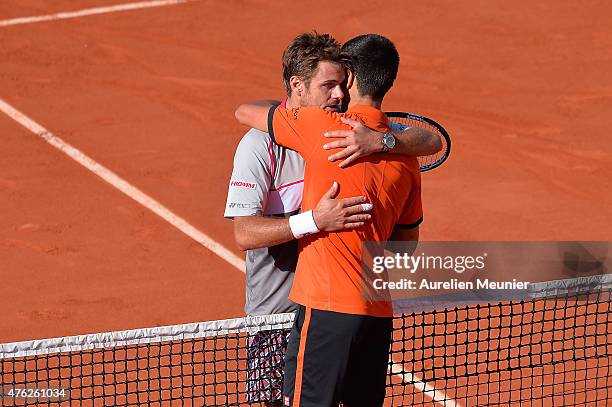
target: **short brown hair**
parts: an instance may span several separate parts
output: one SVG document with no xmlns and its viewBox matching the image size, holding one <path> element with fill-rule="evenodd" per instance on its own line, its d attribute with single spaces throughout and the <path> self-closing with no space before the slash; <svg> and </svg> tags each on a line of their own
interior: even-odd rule
<svg viewBox="0 0 612 407">
<path fill-rule="evenodd" d="M 321 61 L 328 61 L 344 63 L 344 58 L 342 57 L 340 44 L 330 34 L 318 34 L 316 31 L 312 33 L 303 33 L 297 36 L 288 46 L 284 52 L 282 57 L 283 71 L 283 79 L 288 95 L 291 96 L 290 77 L 296 76 L 303 80 L 307 86 Z"/>
</svg>

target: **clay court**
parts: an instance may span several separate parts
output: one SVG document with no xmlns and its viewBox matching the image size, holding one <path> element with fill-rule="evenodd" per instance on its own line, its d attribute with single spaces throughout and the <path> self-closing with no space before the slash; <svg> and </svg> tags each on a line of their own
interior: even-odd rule
<svg viewBox="0 0 612 407">
<path fill-rule="evenodd" d="M 454 141 L 451 159 L 440 168 L 423 175 L 424 240 L 611 240 L 612 205 L 609 121 L 612 116 L 612 34 L 608 21 L 612 6 L 599 0 L 573 5 L 547 0 L 535 4 L 479 1 L 390 2 L 381 7 L 362 1 L 334 7 L 324 1 L 307 6 L 265 1 L 189 1 L 131 10 L 112 9 L 126 1 L 10 0 L 0 3 L 0 99 L 4 106 L 0 121 L 0 271 L 2 279 L 0 343 L 51 337 L 230 318 L 243 316 L 244 277 L 230 222 L 222 217 L 235 147 L 246 129 L 237 124 L 232 113 L 240 102 L 261 98 L 283 98 L 279 59 L 285 46 L 297 33 L 313 30 L 332 33 L 341 42 L 367 32 L 381 33 L 394 41 L 401 55 L 400 73 L 383 109 L 409 111 L 434 118 L 445 126 Z M 46 21 L 12 21 L 17 18 L 83 10 L 107 6 L 108 12 Z M 71 146 L 90 158 L 96 173 L 73 159 Z M 119 184 L 159 210 L 158 214 L 117 188 Z M 103 180 L 101 165 L 126 184 Z M 62 148 L 49 144 L 54 135 L 66 143 Z"/>
</svg>

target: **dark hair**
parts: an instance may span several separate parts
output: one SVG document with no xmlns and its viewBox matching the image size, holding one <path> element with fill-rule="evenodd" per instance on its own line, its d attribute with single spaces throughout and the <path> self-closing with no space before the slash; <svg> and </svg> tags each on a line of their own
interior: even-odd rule
<svg viewBox="0 0 612 407">
<path fill-rule="evenodd" d="M 382 99 L 392 86 L 397 75 L 399 64 L 399 55 L 393 43 L 385 37 L 377 34 L 366 34 L 354 38 L 345 43 L 342 47 L 342 52 L 348 56 L 350 68 L 355 76 L 358 91 L 361 96 L 369 96 L 377 100 Z"/>
<path fill-rule="evenodd" d="M 330 34 L 318 34 L 316 31 L 312 33 L 304 33 L 297 36 L 288 46 L 284 52 L 282 57 L 283 71 L 283 79 L 288 95 L 291 96 L 290 78 L 293 76 L 299 77 L 308 86 L 318 67 L 319 61 L 331 61 L 345 64 L 346 60 L 342 58 L 340 50 L 340 45 Z"/>
</svg>

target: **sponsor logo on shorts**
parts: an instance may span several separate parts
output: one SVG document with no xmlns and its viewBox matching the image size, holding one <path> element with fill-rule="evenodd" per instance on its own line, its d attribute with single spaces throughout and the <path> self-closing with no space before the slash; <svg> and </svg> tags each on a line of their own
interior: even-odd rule
<svg viewBox="0 0 612 407">
<path fill-rule="evenodd" d="M 256 189 L 257 185 L 255 183 L 251 183 L 243 181 L 236 181 L 232 180 L 230 183 L 230 186 L 233 187 L 239 187 L 251 189 Z"/>
</svg>

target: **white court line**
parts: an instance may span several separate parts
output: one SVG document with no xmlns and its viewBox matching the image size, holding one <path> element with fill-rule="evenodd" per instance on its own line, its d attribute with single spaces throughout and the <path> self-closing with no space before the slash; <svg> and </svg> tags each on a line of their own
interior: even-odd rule
<svg viewBox="0 0 612 407">
<path fill-rule="evenodd" d="M 437 390 L 430 385 L 424 382 L 416 375 L 412 373 L 404 371 L 403 367 L 397 364 L 390 358 L 391 366 L 390 372 L 402 379 L 403 383 L 409 384 L 418 390 L 438 404 L 447 407 L 462 407 L 461 404 L 450 398 L 441 390 Z"/>
<path fill-rule="evenodd" d="M 245 261 L 237 256 L 225 247 L 194 227 L 185 220 L 172 212 L 160 203 L 97 162 L 46 129 L 20 112 L 0 98 L 0 110 L 14 120 L 89 170 L 126 195 L 150 210 L 205 247 L 244 273 L 245 269 Z"/>
<path fill-rule="evenodd" d="M 71 12 L 61 12 L 53 14 L 38 16 L 23 17 L 5 20 L 0 21 L 0 26 L 7 26 L 40 22 L 81 17 L 85 16 L 131 10 L 164 6 L 190 2 L 196 0 L 155 0 L 153 1 L 148 1 L 122 4 L 110 6 L 90 8 Z"/>
</svg>

